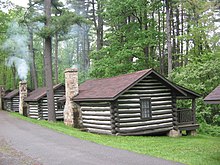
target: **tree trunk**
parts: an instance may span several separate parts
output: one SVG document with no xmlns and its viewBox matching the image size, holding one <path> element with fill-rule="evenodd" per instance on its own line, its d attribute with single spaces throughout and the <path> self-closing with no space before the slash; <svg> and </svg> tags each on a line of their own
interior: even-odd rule
<svg viewBox="0 0 220 165">
<path fill-rule="evenodd" d="M 51 121 L 56 121 L 55 111 L 54 102 L 53 82 L 52 77 L 52 41 L 51 36 L 46 36 L 45 39 L 45 52 L 44 56 L 45 60 L 45 64 L 46 82 L 47 95 L 48 107 L 48 120 Z M 44 0 L 44 6 L 45 10 L 46 20 L 45 26 L 48 27 L 49 27 L 51 18 L 51 0 Z"/>
<path fill-rule="evenodd" d="M 176 40 L 175 29 L 174 16 L 173 11 L 173 7 L 174 6 L 170 5 L 170 30 L 172 31 L 171 34 L 172 32 L 171 39 L 172 37 L 172 42 L 171 46 L 172 44 L 172 50 L 171 48 L 172 54 L 172 68 L 175 68 L 176 66 L 176 59 L 177 61 L 176 54 Z"/>
<path fill-rule="evenodd" d="M 176 66 L 179 67 L 180 65 L 179 66 L 180 62 L 179 64 L 180 49 L 180 45 L 179 38 L 178 38 L 180 34 L 179 29 L 180 22 L 179 17 L 179 8 L 178 10 L 179 5 L 176 9 L 176 42 L 177 40 L 176 47 Z"/>
<path fill-rule="evenodd" d="M 161 30 L 161 19 L 160 21 L 161 17 L 160 14 L 160 10 L 158 10 L 158 30 L 159 34 L 158 39 L 158 49 L 160 64 L 160 72 L 162 75 L 162 68 L 163 64 L 162 66 L 162 61 L 161 46 L 161 38 L 160 34 Z"/>
<path fill-rule="evenodd" d="M 31 59 L 31 74 L 32 80 L 34 87 L 34 89 L 37 89 L 38 88 L 37 73 L 35 62 L 35 54 L 33 46 L 33 30 L 30 26 L 29 31 L 30 36 L 29 47 L 29 51 Z"/>
<path fill-rule="evenodd" d="M 165 75 L 165 64 L 164 63 L 165 59 L 164 61 L 165 53 L 165 5 L 163 1 L 163 5 L 162 8 L 163 6 L 162 14 L 163 12 L 162 17 L 162 33 L 163 31 L 162 36 L 162 60 L 161 58 L 162 66 L 162 73 L 161 71 L 162 75 L 166 76 Z"/>
<path fill-rule="evenodd" d="M 167 41 L 168 57 L 168 75 L 171 74 L 172 70 L 172 53 L 171 40 L 171 36 L 170 21 L 170 12 L 169 1 L 167 0 L 165 0 L 166 6 L 166 23 L 167 37 Z"/>
<path fill-rule="evenodd" d="M 16 68 L 14 63 L 12 66 L 12 79 L 13 85 L 13 89 L 16 89 L 17 87 L 16 74 Z"/>
<path fill-rule="evenodd" d="M 184 20 L 183 22 L 184 19 L 184 15 L 183 17 L 184 13 L 183 8 L 183 3 L 181 0 L 181 34 L 183 37 L 184 33 Z M 183 38 L 181 38 L 181 44 L 180 42 L 181 48 L 180 47 L 181 60 L 181 66 L 183 66 Z"/>
<path fill-rule="evenodd" d="M 102 13 L 103 8 L 102 3 L 101 1 L 96 1 L 97 3 L 97 9 L 96 11 L 95 0 L 92 0 L 92 15 L 95 28 L 96 29 L 97 41 L 96 43 L 97 51 L 101 49 L 103 46 L 103 22 L 104 24 L 102 16 L 100 13 Z M 97 11 L 98 13 L 96 17 L 96 15 Z"/>
<path fill-rule="evenodd" d="M 31 75 L 31 79 L 35 90 L 36 89 L 38 88 L 37 73 L 35 62 L 35 54 L 33 44 L 33 29 L 32 25 L 27 24 L 28 29 L 30 37 L 29 38 L 29 52 L 31 59 L 30 67 Z M 29 4 L 32 5 L 32 0 L 29 0 Z"/>
<path fill-rule="evenodd" d="M 55 37 L 55 53 L 54 51 L 55 55 L 55 84 L 58 84 L 59 83 L 58 72 L 58 35 L 56 32 Z"/>
<path fill-rule="evenodd" d="M 46 87 L 46 67 L 45 69 L 46 65 L 45 62 L 45 58 L 43 58 L 43 64 L 42 73 L 43 77 L 42 75 L 42 81 L 44 82 L 42 82 L 44 87 Z M 45 39 L 43 39 L 43 57 L 45 54 Z"/>
</svg>

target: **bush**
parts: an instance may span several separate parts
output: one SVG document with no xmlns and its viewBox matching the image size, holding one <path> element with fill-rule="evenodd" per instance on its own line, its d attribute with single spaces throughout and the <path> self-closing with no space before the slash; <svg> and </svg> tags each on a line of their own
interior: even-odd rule
<svg viewBox="0 0 220 165">
<path fill-rule="evenodd" d="M 219 112 L 220 106 L 210 105 L 205 104 L 203 100 L 203 98 L 209 94 L 214 88 L 220 84 L 219 74 L 220 72 L 220 50 L 219 52 L 213 53 L 208 53 L 200 57 L 202 58 L 197 61 L 193 61 L 187 65 L 183 67 L 180 67 L 174 70 L 172 74 L 170 76 L 171 79 L 178 84 L 193 90 L 194 91 L 198 92 L 202 97 L 197 100 L 196 110 L 197 114 L 197 118 L 200 123 L 204 123 L 203 122 L 214 125 L 220 125 L 220 119 Z M 184 105 L 187 106 L 187 104 Z"/>
<path fill-rule="evenodd" d="M 215 126 L 204 123 L 201 123 L 199 128 L 198 131 L 201 135 L 202 134 L 214 136 L 220 137 L 220 127 L 219 126 Z"/>
</svg>

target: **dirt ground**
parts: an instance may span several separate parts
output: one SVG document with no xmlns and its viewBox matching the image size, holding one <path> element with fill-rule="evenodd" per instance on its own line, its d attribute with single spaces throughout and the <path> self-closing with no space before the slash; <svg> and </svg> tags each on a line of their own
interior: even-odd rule
<svg viewBox="0 0 220 165">
<path fill-rule="evenodd" d="M 13 148 L 7 143 L 5 139 L 0 138 L 0 165 L 43 165 L 30 157 L 25 155 L 21 152 L 18 151 Z"/>
</svg>

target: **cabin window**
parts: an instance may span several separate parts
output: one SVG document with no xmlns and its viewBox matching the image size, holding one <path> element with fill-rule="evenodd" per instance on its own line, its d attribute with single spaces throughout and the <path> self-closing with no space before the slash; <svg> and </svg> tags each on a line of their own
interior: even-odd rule
<svg viewBox="0 0 220 165">
<path fill-rule="evenodd" d="M 151 99 L 149 98 L 140 98 L 141 112 L 141 118 L 143 119 L 147 119 L 151 118 L 152 114 L 151 113 Z"/>
</svg>

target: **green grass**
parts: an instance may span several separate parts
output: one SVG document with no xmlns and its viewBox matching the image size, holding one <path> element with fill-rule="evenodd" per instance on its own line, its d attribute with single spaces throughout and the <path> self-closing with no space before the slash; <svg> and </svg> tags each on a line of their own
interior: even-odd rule
<svg viewBox="0 0 220 165">
<path fill-rule="evenodd" d="M 62 133 L 82 139 L 105 145 L 130 151 L 142 154 L 144 154 L 175 161 L 180 162 L 185 164 L 200 165 L 220 165 L 220 137 L 214 137 L 205 135 L 189 136 L 184 136 L 176 138 L 172 138 L 164 136 L 114 136 L 94 134 L 80 131 L 71 127 L 66 126 L 61 122 L 52 123 L 47 121 L 31 119 L 20 115 L 16 113 L 11 113 L 12 116 L 25 120 Z"/>
</svg>

